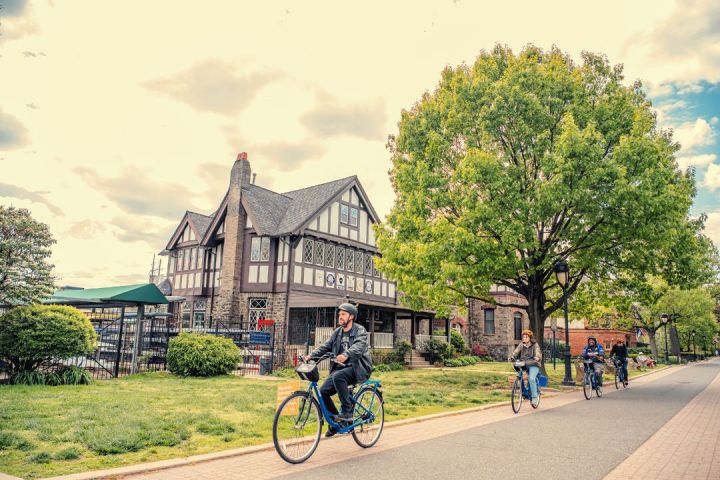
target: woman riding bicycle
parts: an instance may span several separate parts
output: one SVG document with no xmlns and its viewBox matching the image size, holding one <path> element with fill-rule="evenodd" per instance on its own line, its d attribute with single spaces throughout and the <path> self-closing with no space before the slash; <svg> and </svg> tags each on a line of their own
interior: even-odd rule
<svg viewBox="0 0 720 480">
<path fill-rule="evenodd" d="M 331 363 L 330 374 L 321 387 L 320 392 L 324 403 L 330 413 L 336 415 L 336 421 L 348 424 L 352 423 L 353 413 L 353 403 L 348 386 L 363 382 L 368 379 L 372 370 L 372 361 L 368 347 L 368 333 L 363 326 L 354 323 L 357 313 L 357 308 L 349 303 L 343 303 L 338 308 L 338 322 L 340 326 L 334 330 L 330 338 L 322 345 L 309 355 L 300 359 L 318 358 L 327 353 L 336 354 L 336 362 Z M 339 395 L 342 413 L 338 413 L 331 397 L 336 393 Z M 335 430 L 329 427 L 325 437 L 335 436 Z"/>
<path fill-rule="evenodd" d="M 626 387 L 628 384 L 628 372 L 627 368 L 628 362 L 628 353 L 627 348 L 624 343 L 622 339 L 618 339 L 615 345 L 611 348 L 610 356 L 616 358 L 622 369 L 624 384 Z"/>
<path fill-rule="evenodd" d="M 539 345 L 535 342 L 532 330 L 524 330 L 522 333 L 522 341 L 513 352 L 511 359 L 513 361 L 517 360 L 524 361 L 528 371 L 528 382 L 531 394 L 531 401 L 533 405 L 537 405 L 539 398 L 537 389 L 536 378 L 539 372 L 539 366 L 542 359 L 542 353 Z"/>
</svg>

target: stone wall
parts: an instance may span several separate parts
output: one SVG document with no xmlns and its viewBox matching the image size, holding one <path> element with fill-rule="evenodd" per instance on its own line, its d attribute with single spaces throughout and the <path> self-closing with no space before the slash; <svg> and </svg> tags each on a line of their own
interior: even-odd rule
<svg viewBox="0 0 720 480">
<path fill-rule="evenodd" d="M 522 317 L 523 329 L 529 328 L 529 319 L 525 310 L 517 307 L 505 307 L 471 299 L 468 307 L 468 316 L 470 343 L 471 347 L 477 344 L 483 346 L 487 349 L 490 356 L 499 361 L 503 361 L 508 358 L 519 341 L 514 338 L 514 316 L 519 313 Z M 484 317 L 486 309 L 495 309 L 495 333 L 485 333 Z M 522 304 L 524 299 L 511 293 L 496 297 L 499 303 L 515 303 Z"/>
</svg>

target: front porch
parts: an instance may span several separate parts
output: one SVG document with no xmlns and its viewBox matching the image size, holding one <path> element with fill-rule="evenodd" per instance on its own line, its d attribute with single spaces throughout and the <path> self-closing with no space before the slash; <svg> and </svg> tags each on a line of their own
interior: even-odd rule
<svg viewBox="0 0 720 480">
<path fill-rule="evenodd" d="M 449 342 L 450 336 L 450 319 L 437 319 L 427 313 L 410 312 L 359 304 L 357 323 L 365 327 L 369 334 L 370 349 L 393 349 L 400 341 L 407 341 L 412 345 L 414 350 L 423 351 L 426 343 L 432 339 Z M 288 344 L 297 346 L 304 345 L 311 348 L 316 348 L 329 339 L 336 325 L 336 312 L 334 308 L 318 307 L 320 308 L 291 308 L 288 329 Z M 437 335 L 439 329 L 443 333 Z"/>
</svg>

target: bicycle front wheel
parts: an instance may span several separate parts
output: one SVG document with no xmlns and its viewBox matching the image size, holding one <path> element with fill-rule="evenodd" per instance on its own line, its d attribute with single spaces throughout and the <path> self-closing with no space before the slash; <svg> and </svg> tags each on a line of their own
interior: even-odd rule
<svg viewBox="0 0 720 480">
<path fill-rule="evenodd" d="M 592 381 L 590 375 L 586 374 L 584 377 L 583 384 L 583 391 L 584 395 L 587 400 L 590 400 L 592 396 Z"/>
<path fill-rule="evenodd" d="M 621 374 L 620 374 L 616 371 L 614 378 L 615 386 L 616 389 L 619 389 L 619 385 L 621 382 Z"/>
<path fill-rule="evenodd" d="M 511 404 L 513 412 L 517 414 L 520 410 L 523 399 L 523 395 L 521 382 L 520 378 L 516 378 L 512 388 L 511 399 Z"/>
<path fill-rule="evenodd" d="M 307 392 L 295 392 L 285 399 L 276 412 L 273 424 L 273 440 L 276 450 L 282 459 L 289 463 L 296 464 L 306 461 L 315 451 L 320 441 L 322 425 L 322 417 L 316 399 Z"/>
<path fill-rule="evenodd" d="M 364 448 L 369 448 L 376 444 L 380 437 L 384 426 L 384 407 L 382 399 L 376 390 L 371 388 L 367 388 L 359 391 L 355 398 L 356 403 L 355 412 L 355 416 L 367 421 L 351 430 L 353 438 L 358 445 Z M 373 417 L 372 421 L 368 420 Z"/>
</svg>

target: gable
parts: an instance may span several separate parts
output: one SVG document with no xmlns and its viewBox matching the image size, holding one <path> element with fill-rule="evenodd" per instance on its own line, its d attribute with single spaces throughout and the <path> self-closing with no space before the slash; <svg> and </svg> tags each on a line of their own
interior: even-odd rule
<svg viewBox="0 0 720 480">
<path fill-rule="evenodd" d="M 372 226 L 376 222 L 373 213 L 369 211 L 358 188 L 354 185 L 338 195 L 334 201 L 308 222 L 306 229 L 332 235 L 370 245 L 375 247 L 375 235 Z"/>
</svg>

